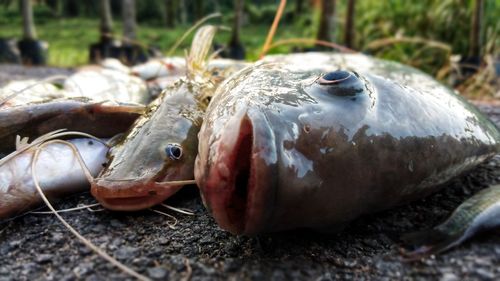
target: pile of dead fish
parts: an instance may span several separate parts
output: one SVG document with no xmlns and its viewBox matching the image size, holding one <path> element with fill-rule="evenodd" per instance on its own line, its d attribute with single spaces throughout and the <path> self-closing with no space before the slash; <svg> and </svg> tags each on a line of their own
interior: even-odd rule
<svg viewBox="0 0 500 281">
<path fill-rule="evenodd" d="M 185 185 L 197 182 L 204 203 L 221 228 L 236 234 L 253 235 L 296 228 L 333 229 L 364 214 L 389 208 L 431 194 L 455 177 L 496 155 L 500 148 L 500 133 L 494 124 L 453 91 L 422 72 L 410 67 L 360 54 L 312 53 L 270 56 L 252 64 L 227 60 L 207 60 L 209 47 L 195 48 L 184 58 L 159 59 L 129 68 L 114 60 L 106 60 L 99 66 L 87 67 L 68 77 L 60 85 L 49 81 L 15 81 L 0 89 L 0 135 L 3 153 L 14 153 L 0 160 L 0 219 L 12 217 L 39 204 L 40 200 L 33 186 L 33 178 L 29 172 L 35 144 L 69 134 L 59 129 L 88 133 L 111 141 L 100 142 L 90 138 L 72 139 L 71 143 L 79 151 L 91 176 L 91 194 L 105 207 L 112 210 L 129 211 L 144 209 L 160 203 Z M 492 186 L 463 204 L 446 223 L 430 231 L 408 237 L 422 246 L 409 255 L 416 256 L 442 251 L 466 239 L 483 227 L 500 225 L 500 189 Z M 38 181 L 52 197 L 88 189 L 88 180 L 70 146 L 53 142 L 44 148 L 36 163 Z M 211 41 L 213 30 L 201 29 L 193 40 Z"/>
</svg>

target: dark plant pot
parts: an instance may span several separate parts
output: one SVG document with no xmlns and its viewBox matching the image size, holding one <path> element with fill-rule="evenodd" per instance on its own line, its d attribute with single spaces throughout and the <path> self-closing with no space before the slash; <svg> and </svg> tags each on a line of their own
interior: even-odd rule
<svg viewBox="0 0 500 281">
<path fill-rule="evenodd" d="M 27 39 L 23 39 L 18 41 L 17 45 L 19 49 L 21 55 L 22 63 L 28 65 L 45 65 L 47 61 L 48 51 L 48 43 L 40 40 Z"/>
<path fill-rule="evenodd" d="M 246 54 L 244 46 L 240 43 L 239 42 L 235 43 L 230 43 L 227 48 L 227 57 L 233 59 L 240 60 L 244 60 Z"/>
<path fill-rule="evenodd" d="M 140 63 L 146 62 L 147 61 L 149 57 L 148 55 L 148 51 L 146 50 L 141 46 L 137 44 L 129 44 L 121 46 L 120 60 L 124 63 L 128 65 L 134 65 Z"/>
<path fill-rule="evenodd" d="M 17 63 L 15 64 L 21 63 L 21 56 L 15 40 L 14 39 L 0 38 L 0 63 Z"/>
<path fill-rule="evenodd" d="M 245 49 L 242 44 L 238 43 L 231 43 L 230 42 L 228 46 L 214 42 L 213 47 L 214 51 L 217 52 L 220 57 L 224 58 L 228 58 L 240 60 L 244 60 L 246 54 Z"/>
<path fill-rule="evenodd" d="M 110 39 L 108 40 L 102 40 L 100 42 L 90 45 L 89 50 L 89 61 L 92 63 L 99 63 L 102 59 L 109 58 L 115 58 L 119 59 L 121 54 L 121 47 L 119 42 L 115 40 Z"/>
</svg>

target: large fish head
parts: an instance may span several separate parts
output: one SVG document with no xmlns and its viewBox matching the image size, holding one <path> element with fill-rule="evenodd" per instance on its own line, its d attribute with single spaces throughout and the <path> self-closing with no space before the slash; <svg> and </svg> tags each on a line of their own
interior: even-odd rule
<svg viewBox="0 0 500 281">
<path fill-rule="evenodd" d="M 232 77 L 219 87 L 208 109 L 199 136 L 199 148 L 195 166 L 195 177 L 205 204 L 221 227 L 233 233 L 242 234 L 253 234 L 271 230 L 279 230 L 288 227 L 290 219 L 306 219 L 300 216 L 304 195 L 314 193 L 314 187 L 321 184 L 324 169 L 315 166 L 314 160 L 322 157 L 328 147 L 322 140 L 331 131 L 337 133 L 346 129 L 342 126 L 353 126 L 362 119 L 370 108 L 374 98 L 369 84 L 362 75 L 349 71 L 334 71 L 326 74 L 321 71 L 311 71 L 303 72 L 287 69 L 283 65 L 271 63 L 249 68 Z"/>
<path fill-rule="evenodd" d="M 92 185 L 91 193 L 106 208 L 114 210 L 137 210 L 147 208 L 160 203 L 177 191 L 181 186 L 167 184 L 168 181 L 185 180 L 192 180 L 194 163 L 198 144 L 197 134 L 201 125 L 201 110 L 198 103 L 191 92 L 191 88 L 181 81 L 171 87 L 149 106 L 149 110 L 137 120 L 130 130 L 124 137 L 123 141 L 112 148 L 109 153 L 109 163 Z"/>
</svg>

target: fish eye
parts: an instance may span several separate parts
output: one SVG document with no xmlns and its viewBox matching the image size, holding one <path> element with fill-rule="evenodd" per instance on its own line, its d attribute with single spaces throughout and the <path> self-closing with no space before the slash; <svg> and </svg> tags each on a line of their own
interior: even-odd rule
<svg viewBox="0 0 500 281">
<path fill-rule="evenodd" d="M 165 149 L 166 154 L 170 159 L 175 160 L 179 160 L 182 156 L 182 148 L 179 144 L 173 143 L 169 144 L 168 143 Z"/>
<path fill-rule="evenodd" d="M 325 74 L 317 80 L 320 85 L 338 84 L 343 82 L 344 81 L 349 79 L 352 74 L 350 72 L 342 70 L 339 70 L 331 72 Z"/>
<path fill-rule="evenodd" d="M 364 88 L 364 84 L 359 77 L 357 73 L 349 71 L 343 70 L 337 70 L 332 72 L 326 73 L 316 80 L 317 84 L 328 93 L 335 96 L 348 96 L 352 97 L 362 92 Z"/>
</svg>

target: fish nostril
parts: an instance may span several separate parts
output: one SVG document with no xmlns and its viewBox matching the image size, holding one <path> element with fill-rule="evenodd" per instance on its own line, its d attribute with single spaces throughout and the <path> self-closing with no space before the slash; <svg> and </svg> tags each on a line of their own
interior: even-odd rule
<svg viewBox="0 0 500 281">
<path fill-rule="evenodd" d="M 151 190 L 147 193 L 151 196 L 156 196 L 157 194 L 158 193 L 154 190 Z"/>
</svg>

